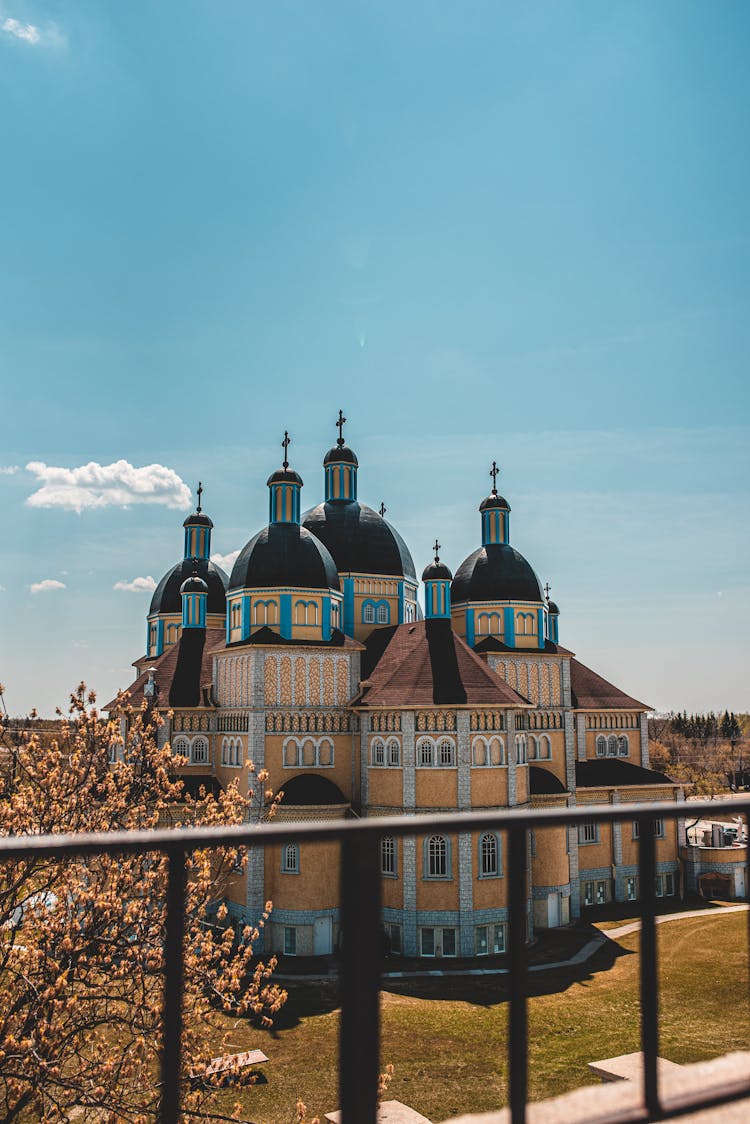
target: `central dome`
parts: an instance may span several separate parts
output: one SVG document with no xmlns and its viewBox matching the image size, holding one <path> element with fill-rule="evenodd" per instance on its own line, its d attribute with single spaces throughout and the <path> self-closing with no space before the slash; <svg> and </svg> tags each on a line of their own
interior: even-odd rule
<svg viewBox="0 0 750 1124">
<path fill-rule="evenodd" d="M 225 591 L 228 581 L 226 574 L 212 562 L 201 559 L 185 558 L 166 573 L 159 583 L 152 597 L 149 613 L 178 614 L 182 613 L 181 585 L 195 573 L 206 582 L 208 589 L 207 612 L 222 614 L 226 611 Z"/>
<path fill-rule="evenodd" d="M 335 562 L 323 544 L 306 530 L 295 523 L 274 523 L 262 530 L 249 541 L 240 553 L 234 565 L 229 583 L 230 591 L 245 588 L 274 588 L 283 587 L 339 590 L 339 581 Z"/>
<path fill-rule="evenodd" d="M 516 550 L 507 544 L 489 544 L 474 551 L 459 567 L 451 587 L 451 600 L 454 605 L 461 602 L 529 601 L 543 603 L 543 597 L 539 579 L 526 559 Z"/>
<path fill-rule="evenodd" d="M 350 573 L 401 576 L 416 580 L 416 572 L 408 547 L 395 529 L 373 509 L 356 501 L 322 503 L 302 515 L 302 526 L 319 540 L 332 555 L 339 573 Z"/>
</svg>

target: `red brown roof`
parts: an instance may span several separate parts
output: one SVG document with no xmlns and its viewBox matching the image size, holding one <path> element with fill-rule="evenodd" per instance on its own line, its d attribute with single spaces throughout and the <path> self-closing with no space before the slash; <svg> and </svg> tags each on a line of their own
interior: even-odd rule
<svg viewBox="0 0 750 1124">
<path fill-rule="evenodd" d="M 356 704 L 364 706 L 419 706 L 477 704 L 527 707 L 528 703 L 493 672 L 484 663 L 451 628 L 449 620 L 432 620 L 403 624 L 390 631 L 391 637 L 367 679 L 363 680 L 361 694 Z"/>
<path fill-rule="evenodd" d="M 573 657 L 570 662 L 572 706 L 579 709 L 633 709 L 643 711 L 652 710 L 652 707 L 628 695 Z"/>
<path fill-rule="evenodd" d="M 143 690 L 148 679 L 150 666 L 155 669 L 154 679 L 158 689 L 156 704 L 163 707 L 169 705 L 169 697 L 177 670 L 182 636 L 179 641 L 167 649 L 161 656 L 155 657 L 148 667 L 127 689 L 130 697 L 127 703 L 138 708 L 144 699 Z M 200 666 L 200 680 L 198 687 L 212 683 L 212 662 L 214 653 L 226 646 L 224 628 L 207 629 Z M 110 712 L 115 707 L 117 700 L 112 700 L 103 709 Z"/>
</svg>

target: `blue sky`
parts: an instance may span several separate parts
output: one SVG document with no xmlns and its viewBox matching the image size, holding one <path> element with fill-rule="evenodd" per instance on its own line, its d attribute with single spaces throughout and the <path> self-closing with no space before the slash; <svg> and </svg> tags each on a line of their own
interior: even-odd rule
<svg viewBox="0 0 750 1124">
<path fill-rule="evenodd" d="M 289 428 L 308 507 L 322 496 L 322 461 L 340 405 L 361 463 L 360 497 L 387 506 L 422 569 L 436 534 L 453 569 L 479 542 L 478 513 L 493 457 L 502 465 L 501 489 L 513 505 L 512 537 L 561 604 L 561 640 L 587 663 L 658 708 L 748 708 L 748 317 L 750 8 L 738 3 L 221 3 L 0 2 L 0 376 L 4 424 L 0 471 L 4 542 L 0 565 L 0 672 L 11 711 L 52 710 L 83 677 L 105 697 L 129 681 L 129 662 L 142 653 L 149 594 L 113 588 L 160 574 L 180 556 L 186 489 L 202 478 L 219 553 L 236 551 L 266 519 L 266 476 L 279 462 L 282 431 Z M 81 467 L 121 462 L 146 472 L 89 470 L 95 490 L 83 491 Z"/>
</svg>

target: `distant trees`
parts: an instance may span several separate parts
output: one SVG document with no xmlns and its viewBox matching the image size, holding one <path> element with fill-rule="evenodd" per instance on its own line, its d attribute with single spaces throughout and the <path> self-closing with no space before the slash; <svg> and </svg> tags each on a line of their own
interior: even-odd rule
<svg viewBox="0 0 750 1124">
<path fill-rule="evenodd" d="M 695 793 L 704 794 L 728 789 L 737 790 L 750 784 L 750 715 L 726 711 L 720 716 L 713 713 L 700 714 L 674 713 L 649 720 L 649 732 L 651 744 L 651 759 L 654 767 L 662 769 L 678 780 L 693 784 Z"/>
<path fill-rule="evenodd" d="M 141 1124 L 157 1119 L 159 1104 L 158 1073 L 163 1028 L 162 1020 L 165 860 L 153 853 L 141 856 L 103 856 L 72 861 L 49 859 L 0 864 L 0 1123 L 67 1120 L 75 1106 L 78 1120 Z M 234 784 L 217 796 L 187 797 L 173 771 L 180 760 L 156 744 L 156 722 L 149 710 L 130 711 L 124 742 L 116 725 L 102 719 L 82 684 L 71 698 L 70 714 L 53 737 L 40 737 L 31 727 L 0 726 L 0 835 L 15 835 L 156 827 L 177 817 L 197 824 L 218 825 L 242 822 L 249 804 Z M 213 1083 L 201 1077 L 209 1058 L 225 1051 L 223 1014 L 248 1015 L 267 1025 L 287 995 L 269 979 L 276 963 L 256 964 L 251 950 L 258 930 L 228 926 L 225 908 L 215 906 L 245 860 L 236 848 L 214 848 L 189 855 L 185 957 L 182 1120 L 229 1119 L 212 1109 Z"/>
</svg>

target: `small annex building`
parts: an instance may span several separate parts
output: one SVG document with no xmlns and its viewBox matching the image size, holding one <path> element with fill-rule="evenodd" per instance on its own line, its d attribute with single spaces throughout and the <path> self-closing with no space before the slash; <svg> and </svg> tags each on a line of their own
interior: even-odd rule
<svg viewBox="0 0 750 1124">
<path fill-rule="evenodd" d="M 128 692 L 131 705 L 147 699 L 165 718 L 160 734 L 187 763 L 180 770 L 190 788 L 238 783 L 247 792 L 247 761 L 268 772 L 268 787 L 283 794 L 276 813 L 278 821 L 456 811 L 455 830 L 443 835 L 398 839 L 383 829 L 381 853 L 385 929 L 392 952 L 423 957 L 481 956 L 505 951 L 508 918 L 506 860 L 501 833 L 462 831 L 460 814 L 471 809 L 616 804 L 644 800 L 683 801 L 684 789 L 649 767 L 647 706 L 588 668 L 559 642 L 559 609 L 510 538 L 510 503 L 496 492 L 497 468 L 493 463 L 491 492 L 480 504 L 479 546 L 452 573 L 438 554 L 422 573 L 424 612 L 420 606 L 415 566 L 406 543 L 385 517 L 358 499 L 358 458 L 344 440 L 341 412 L 338 441 L 323 457 L 323 501 L 302 512 L 302 478 L 290 467 L 286 434 L 283 465 L 269 476 L 269 520 L 242 548 L 229 576 L 211 561 L 211 521 L 199 505 L 184 523 L 184 555 L 158 583 L 147 616 L 147 647 Z M 230 886 L 228 907 L 235 917 L 255 922 L 269 898 L 275 907 L 263 934 L 267 948 L 290 955 L 330 954 L 337 945 L 339 924 L 338 845 L 290 843 L 250 854 L 247 870 Z M 638 898 L 637 825 L 592 823 L 532 833 L 528 930 L 565 925 L 588 907 Z M 657 894 L 677 893 L 682 823 L 656 820 Z M 260 792 L 252 814 L 266 814 Z"/>
</svg>

